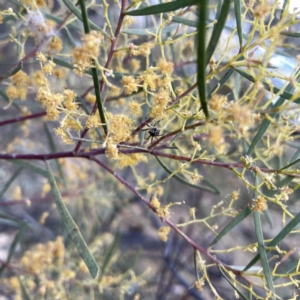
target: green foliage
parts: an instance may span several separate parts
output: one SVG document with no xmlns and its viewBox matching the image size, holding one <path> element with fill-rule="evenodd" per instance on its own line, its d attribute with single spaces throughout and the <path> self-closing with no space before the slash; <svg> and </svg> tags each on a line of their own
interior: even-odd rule
<svg viewBox="0 0 300 300">
<path fill-rule="evenodd" d="M 2 52 L 0 78 L 0 103 L 5 113 L 1 114 L 0 173 L 0 229 L 11 241 L 0 267 L 1 284 L 7 297 L 17 299 L 147 299 L 184 298 L 188 293 L 197 299 L 227 299 L 237 297 L 244 299 L 296 299 L 299 273 L 299 258 L 296 253 L 300 219 L 297 203 L 300 172 L 297 168 L 300 153 L 299 136 L 299 58 L 296 51 L 299 34 L 299 15 L 292 1 L 277 2 L 230 0 L 186 0 L 164 1 L 154 5 L 137 1 L 92 2 L 63 0 L 56 8 L 53 1 L 35 0 L 10 0 L 0 10 Z M 174 281 L 185 288 L 176 295 L 171 287 Z M 218 271 L 221 279 L 210 276 Z"/>
</svg>

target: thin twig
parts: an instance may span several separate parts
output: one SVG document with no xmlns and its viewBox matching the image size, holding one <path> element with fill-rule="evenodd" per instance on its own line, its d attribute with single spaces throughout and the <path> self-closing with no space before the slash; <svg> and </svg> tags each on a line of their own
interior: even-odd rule
<svg viewBox="0 0 300 300">
<path fill-rule="evenodd" d="M 31 119 L 33 119 L 45 116 L 47 115 L 46 111 L 40 111 L 42 112 L 34 113 L 29 115 L 23 116 L 19 116 L 8 120 L 2 121 L 0 122 L 0 126 L 2 126 L 15 123 L 22 122 Z"/>
<path fill-rule="evenodd" d="M 18 65 L 22 64 L 35 55 L 36 55 L 36 53 L 43 44 L 46 41 L 42 40 L 37 46 L 26 55 L 13 66 L 6 74 L 10 72 L 15 69 Z M 66 22 L 69 17 L 72 13 L 70 11 L 66 16 L 64 20 L 58 25 L 56 26 L 55 30 L 58 31 L 59 31 Z M 5 74 L 4 76 L 0 76 L 0 83 L 4 78 L 5 80 Z"/>
<path fill-rule="evenodd" d="M 108 69 L 112 60 L 116 47 L 117 42 L 121 31 L 122 24 L 124 20 L 125 16 L 124 12 L 127 5 L 127 0 L 122 0 L 121 10 L 118 23 L 116 28 L 114 37 L 112 41 L 110 49 L 106 63 L 104 67 L 106 69 Z M 94 87 L 95 86 L 90 86 L 81 96 L 81 98 L 84 98 Z M 82 144 L 82 141 L 79 141 L 76 146 L 74 150 L 76 152 L 78 152 Z M 100 82 L 100 93 L 102 93 L 104 88 L 104 82 L 103 78 Z M 81 134 L 80 138 L 84 138 L 87 133 L 89 129 L 85 128 Z M 91 115 L 92 115 L 96 112 L 97 108 L 96 102 L 92 110 Z"/>
<path fill-rule="evenodd" d="M 241 276 L 244 280 L 249 281 L 244 275 L 242 275 L 242 271 L 235 269 L 219 260 L 215 256 L 210 253 L 208 249 L 198 245 L 193 240 L 177 227 L 175 223 L 164 217 L 160 216 L 161 221 L 167 224 L 188 243 L 195 249 L 202 253 L 211 260 L 218 265 L 223 267 L 231 271 L 235 274 Z M 156 214 L 158 213 L 155 207 L 135 189 L 132 185 L 104 163 L 95 157 L 91 156 L 89 159 L 95 162 L 103 168 L 110 173 L 118 180 L 135 194 L 144 204 Z"/>
</svg>

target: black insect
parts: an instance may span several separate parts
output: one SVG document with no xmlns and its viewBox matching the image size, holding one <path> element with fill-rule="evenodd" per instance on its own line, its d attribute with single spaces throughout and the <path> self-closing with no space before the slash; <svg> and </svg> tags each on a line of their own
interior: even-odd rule
<svg viewBox="0 0 300 300">
<path fill-rule="evenodd" d="M 162 136 L 160 133 L 160 128 L 159 130 L 156 126 L 160 121 L 160 120 L 154 124 L 146 125 L 148 128 L 141 130 L 144 131 L 148 131 L 149 136 L 145 139 L 148 140 L 151 138 L 151 144 L 153 140 L 153 139 L 157 137 Z"/>
</svg>

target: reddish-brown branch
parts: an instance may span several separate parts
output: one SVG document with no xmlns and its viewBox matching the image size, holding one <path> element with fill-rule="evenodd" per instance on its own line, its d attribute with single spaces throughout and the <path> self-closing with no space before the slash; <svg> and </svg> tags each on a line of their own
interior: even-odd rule
<svg viewBox="0 0 300 300">
<path fill-rule="evenodd" d="M 100 149 L 93 150 L 89 152 L 79 151 L 81 152 L 68 151 L 70 152 L 62 152 L 42 154 L 0 154 L 0 159 L 7 160 L 21 159 L 28 160 L 49 160 L 61 158 L 84 158 L 89 159 L 94 156 L 99 155 L 105 154 L 106 148 L 98 148 Z M 191 162 L 191 158 L 188 157 L 165 153 L 159 150 L 155 149 L 151 150 L 133 147 L 129 149 L 119 149 L 120 152 L 124 154 L 143 153 L 148 153 L 155 156 L 163 157 L 168 158 L 174 160 Z M 241 163 L 225 163 L 202 159 L 194 160 L 193 159 L 192 163 L 205 165 L 229 169 L 238 168 L 244 168 L 245 166 Z M 259 168 L 262 172 L 267 173 L 276 173 L 293 177 L 300 178 L 300 174 L 296 174 L 279 172 L 275 169 Z M 256 171 L 257 166 L 251 166 L 247 169 L 254 171 Z"/>
<path fill-rule="evenodd" d="M 228 270 L 232 271 L 233 273 L 243 277 L 241 270 L 237 270 L 224 263 L 223 263 L 216 258 L 216 256 L 212 255 L 207 248 L 202 247 L 197 244 L 171 221 L 165 217 L 161 216 L 160 218 L 162 222 L 166 223 L 167 224 L 178 234 L 196 250 L 197 250 L 205 255 L 214 262 L 218 265 L 225 267 Z M 140 198 L 141 201 L 145 204 L 156 214 L 157 214 L 157 212 L 156 208 L 152 205 L 150 201 L 143 197 L 142 194 L 137 191 L 130 183 L 120 176 L 105 164 L 96 158 L 94 157 L 90 157 L 89 159 L 95 162 L 103 168 L 110 173 L 118 180 Z M 246 278 L 243 279 L 247 280 Z"/>
<path fill-rule="evenodd" d="M 19 267 L 15 266 L 11 264 L 7 264 L 7 263 L 0 259 L 0 264 L 2 264 L 7 269 L 20 272 L 26 274 L 36 275 L 37 274 L 29 270 L 23 269 Z"/>
<path fill-rule="evenodd" d="M 174 131 L 164 135 L 149 146 L 148 149 L 152 149 L 163 140 L 167 138 L 175 135 L 181 132 L 183 132 L 182 128 L 181 128 Z M 184 127 L 184 131 L 187 130 L 195 128 L 199 126 L 201 126 L 205 125 L 206 122 L 204 121 L 202 121 L 195 124 Z"/>
<path fill-rule="evenodd" d="M 198 62 L 196 61 L 184 61 L 180 63 L 174 65 L 174 68 L 178 68 L 182 67 L 186 65 L 192 64 L 196 64 Z"/>
<path fill-rule="evenodd" d="M 46 116 L 46 112 L 44 111 L 40 111 L 42 112 L 34 113 L 29 115 L 16 117 L 8 120 L 2 121 L 0 122 L 0 126 L 2 126 L 19 122 L 25 121 L 27 120 L 41 117 Z"/>
</svg>

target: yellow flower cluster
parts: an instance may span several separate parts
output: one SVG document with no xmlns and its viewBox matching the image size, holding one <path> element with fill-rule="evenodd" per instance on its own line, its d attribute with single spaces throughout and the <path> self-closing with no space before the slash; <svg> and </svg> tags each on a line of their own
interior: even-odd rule
<svg viewBox="0 0 300 300">
<path fill-rule="evenodd" d="M 232 118 L 233 122 L 235 122 L 237 126 L 236 127 L 238 131 L 241 135 L 245 137 L 247 135 L 248 131 L 254 123 L 253 120 L 254 115 L 252 111 L 248 106 L 244 105 L 242 106 L 237 103 L 231 103 L 227 109 L 227 111 Z"/>
<path fill-rule="evenodd" d="M 228 145 L 225 143 L 224 132 L 223 128 L 221 126 L 217 126 L 210 124 L 207 125 L 208 136 L 208 140 L 209 144 L 215 148 L 219 153 L 225 153 Z"/>
<path fill-rule="evenodd" d="M 234 190 L 233 192 L 232 190 L 231 196 L 232 200 L 236 201 L 237 199 L 238 201 L 239 195 L 239 190 Z"/>
<path fill-rule="evenodd" d="M 141 162 L 148 162 L 148 160 L 147 156 L 138 153 L 134 153 L 134 154 L 127 155 L 123 154 L 119 154 L 119 167 L 122 168 L 129 166 L 134 166 L 140 163 Z"/>
<path fill-rule="evenodd" d="M 33 8 L 34 10 L 36 4 L 37 7 L 42 7 L 46 6 L 46 4 L 44 0 L 34 0 L 36 1 L 28 0 L 24 0 L 22 1 L 23 3 L 24 4 Z"/>
<path fill-rule="evenodd" d="M 155 209 L 159 209 L 161 205 L 160 202 L 156 196 L 156 195 L 155 193 L 151 200 L 151 203 Z"/>
<path fill-rule="evenodd" d="M 141 55 L 146 57 L 150 55 L 151 51 L 151 49 L 156 45 L 153 43 L 148 42 L 141 45 L 137 46 L 131 43 L 128 45 L 129 53 L 130 55 L 135 56 Z"/>
<path fill-rule="evenodd" d="M 227 97 L 223 95 L 215 94 L 211 97 L 211 98 L 208 103 L 209 109 L 217 113 L 220 113 L 224 108 L 227 102 Z"/>
<path fill-rule="evenodd" d="M 99 54 L 101 41 L 102 41 L 102 36 L 99 32 L 95 31 L 91 31 L 91 33 L 87 34 L 81 39 L 82 41 L 82 45 L 74 48 L 72 52 L 72 55 L 74 63 L 74 68 L 77 73 L 81 75 L 85 72 L 88 68 L 93 67 L 92 61 L 95 59 L 96 60 Z"/>
<path fill-rule="evenodd" d="M 161 72 L 165 74 L 170 74 L 168 75 L 172 74 L 172 73 L 174 69 L 174 64 L 172 62 L 168 62 L 162 59 L 160 59 L 160 60 L 157 65 L 157 66 Z"/>
<path fill-rule="evenodd" d="M 30 81 L 30 80 L 28 76 L 24 71 L 21 70 L 18 72 L 10 78 L 12 83 L 7 87 L 6 92 L 9 99 L 11 101 L 15 99 L 26 100 L 27 96 L 28 89 Z"/>
<path fill-rule="evenodd" d="M 113 141 L 112 138 L 109 137 L 107 140 L 106 146 L 106 150 L 105 153 L 107 157 L 114 159 L 118 159 L 119 157 L 119 152 L 117 146 Z"/>
<path fill-rule="evenodd" d="M 115 144 L 122 143 L 120 142 L 125 142 L 130 138 L 131 134 L 133 128 L 132 119 L 131 119 L 125 115 L 121 114 L 116 114 L 118 115 L 112 115 L 109 121 L 109 130 L 108 134 L 109 136 Z"/>
<path fill-rule="evenodd" d="M 170 205 L 162 207 L 160 202 L 156 196 L 156 194 L 152 197 L 151 202 L 151 203 L 156 210 L 157 216 L 159 217 L 163 217 L 167 219 L 171 216 L 170 215 L 169 209 Z"/>
<path fill-rule="evenodd" d="M 166 242 L 168 239 L 168 235 L 170 232 L 170 227 L 165 226 L 160 228 L 159 227 L 158 234 L 159 236 L 162 241 Z"/>
<path fill-rule="evenodd" d="M 262 3 L 264 4 L 258 5 L 253 9 L 253 12 L 254 16 L 258 18 L 263 19 L 268 16 L 271 12 L 272 7 L 267 3 Z"/>
<path fill-rule="evenodd" d="M 46 108 L 47 115 L 48 119 L 53 121 L 58 119 L 60 113 L 59 111 L 59 107 L 63 101 L 63 95 L 59 93 L 53 94 L 49 89 L 45 87 L 41 87 L 38 91 L 36 98 L 37 101 L 40 102 L 43 107 Z"/>
<path fill-rule="evenodd" d="M 42 70 L 38 70 L 34 72 L 30 75 L 32 83 L 38 87 L 45 86 L 48 84 L 48 81 L 45 75 Z"/>
<path fill-rule="evenodd" d="M 288 201 L 289 199 L 289 195 L 293 193 L 294 191 L 293 189 L 288 187 L 289 186 L 284 186 L 280 189 L 281 191 L 280 197 L 282 197 L 284 201 Z"/>
<path fill-rule="evenodd" d="M 43 86 L 39 88 L 36 99 L 46 109 L 47 115 L 48 120 L 54 121 L 59 119 L 60 115 L 63 113 L 67 114 L 60 123 L 60 127 L 59 127 L 54 130 L 56 134 L 60 136 L 64 142 L 68 144 L 72 144 L 73 142 L 70 137 L 70 135 L 65 131 L 73 130 L 78 131 L 82 129 L 82 125 L 78 119 L 80 116 L 87 117 L 87 122 L 88 128 L 94 128 L 100 126 L 99 118 L 96 116 L 87 116 L 84 114 L 80 113 L 78 103 L 75 102 L 76 97 L 76 93 L 74 91 L 67 89 L 62 92 L 64 93 L 55 93 L 51 92 L 47 86 Z"/>
<path fill-rule="evenodd" d="M 138 117 L 142 115 L 141 103 L 140 105 L 136 100 L 131 100 L 133 101 L 130 101 L 128 105 L 130 110 L 130 112 L 133 116 L 137 116 Z"/>
<path fill-rule="evenodd" d="M 90 93 L 88 93 L 86 97 L 86 101 L 87 101 L 93 104 L 96 102 L 96 96 Z"/>
<path fill-rule="evenodd" d="M 20 262 L 23 267 L 30 271 L 38 274 L 52 267 L 55 262 L 62 264 L 64 260 L 65 249 L 63 242 L 63 238 L 58 236 L 55 241 L 48 242 L 47 244 L 38 244 L 35 248 L 28 251 L 22 257 Z"/>
<path fill-rule="evenodd" d="M 115 115 L 111 115 L 109 122 L 109 126 L 108 137 L 106 143 L 106 150 L 105 152 L 106 156 L 114 159 L 118 159 L 119 157 L 119 152 L 117 146 L 117 144 L 128 141 L 130 139 L 132 130 L 133 128 L 133 120 L 128 117 L 122 114 L 119 114 Z M 128 165 L 125 161 L 127 161 L 122 156 L 122 160 L 124 164 L 123 166 Z M 129 162 L 131 158 L 128 158 L 127 162 Z M 135 160 L 138 158 L 132 159 Z"/>
<path fill-rule="evenodd" d="M 86 127 L 90 129 L 92 128 L 96 128 L 100 126 L 101 124 L 100 119 L 98 114 L 94 114 L 96 115 L 91 115 L 87 117 L 86 126 Z"/>
<path fill-rule="evenodd" d="M 122 79 L 122 83 L 124 87 L 124 91 L 126 95 L 129 95 L 133 93 L 138 91 L 138 81 L 132 76 L 124 76 Z"/>
<path fill-rule="evenodd" d="M 200 279 L 196 281 L 195 284 L 195 288 L 199 291 L 203 291 L 203 290 L 205 283 L 204 279 Z"/>
<path fill-rule="evenodd" d="M 251 209 L 255 211 L 257 211 L 261 213 L 267 209 L 268 208 L 267 203 L 267 202 L 263 196 L 258 196 L 256 200 L 254 200 L 254 204 L 253 204 Z"/>
<path fill-rule="evenodd" d="M 124 89 L 124 93 L 127 95 L 137 92 L 139 87 L 143 87 L 144 91 L 146 92 L 150 91 L 153 92 L 153 105 L 150 116 L 153 118 L 157 117 L 162 116 L 167 106 L 171 99 L 170 96 L 170 84 L 172 80 L 170 76 L 174 69 L 174 66 L 172 62 L 168 62 L 162 59 L 161 59 L 155 68 L 150 67 L 140 76 L 135 78 L 134 76 L 124 76 L 122 79 L 122 84 Z M 130 104 L 130 110 L 133 115 L 141 115 L 140 104 L 133 100 Z"/>
<path fill-rule="evenodd" d="M 203 176 L 199 174 L 197 169 L 194 169 L 194 171 L 191 176 L 191 180 L 193 184 L 194 184 L 198 182 L 203 180 Z"/>
<path fill-rule="evenodd" d="M 216 94 L 214 94 L 211 98 L 208 103 L 209 108 L 213 116 L 218 119 L 219 123 L 234 122 L 237 126 L 233 127 L 244 137 L 246 137 L 249 129 L 253 126 L 255 119 L 257 116 L 249 105 L 243 105 L 237 102 L 232 102 L 234 101 L 228 102 L 227 96 Z"/>
</svg>

